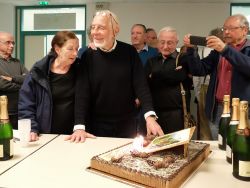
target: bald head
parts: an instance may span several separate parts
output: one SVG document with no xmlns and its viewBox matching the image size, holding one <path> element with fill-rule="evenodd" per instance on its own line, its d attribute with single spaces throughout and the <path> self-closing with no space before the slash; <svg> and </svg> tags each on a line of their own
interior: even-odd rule
<svg viewBox="0 0 250 188">
<path fill-rule="evenodd" d="M 0 39 L 5 38 L 11 38 L 9 37 L 13 38 L 13 35 L 10 33 L 2 31 L 0 31 Z"/>
</svg>

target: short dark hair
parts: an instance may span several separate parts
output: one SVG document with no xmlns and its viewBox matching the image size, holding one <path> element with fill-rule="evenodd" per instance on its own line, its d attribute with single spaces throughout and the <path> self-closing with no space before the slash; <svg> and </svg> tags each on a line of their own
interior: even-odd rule
<svg viewBox="0 0 250 188">
<path fill-rule="evenodd" d="M 152 28 L 147 28 L 146 31 L 146 33 L 151 31 L 155 31 L 154 32 L 156 31 Z"/>
<path fill-rule="evenodd" d="M 144 33 L 146 33 L 146 26 L 143 24 L 135 24 L 132 26 L 132 30 L 135 26 L 139 26 L 143 28 Z"/>
</svg>

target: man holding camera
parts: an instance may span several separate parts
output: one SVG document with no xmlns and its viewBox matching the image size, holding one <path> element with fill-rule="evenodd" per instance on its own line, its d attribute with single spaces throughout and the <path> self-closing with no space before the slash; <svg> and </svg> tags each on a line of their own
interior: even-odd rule
<svg viewBox="0 0 250 188">
<path fill-rule="evenodd" d="M 240 14 L 230 16 L 226 19 L 222 28 L 223 34 L 223 41 L 219 38 L 215 36 L 208 36 L 206 46 L 214 49 L 206 58 L 200 59 L 194 47 L 190 42 L 190 33 L 184 37 L 184 44 L 188 47 L 187 52 L 188 65 L 192 74 L 196 76 L 204 76 L 210 74 L 210 81 L 207 93 L 205 111 L 210 121 L 210 127 L 213 139 L 217 139 L 218 135 L 218 127 L 219 121 L 223 108 L 222 104 L 224 95 L 229 95 L 233 98 L 236 97 L 241 99 L 239 100 L 246 100 L 250 102 L 250 52 L 250 41 L 246 38 L 249 30 L 249 24 L 246 17 Z"/>
</svg>

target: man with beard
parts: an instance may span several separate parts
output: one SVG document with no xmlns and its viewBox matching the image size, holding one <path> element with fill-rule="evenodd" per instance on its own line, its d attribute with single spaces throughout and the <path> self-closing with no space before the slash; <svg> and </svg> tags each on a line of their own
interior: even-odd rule
<svg viewBox="0 0 250 188">
<path fill-rule="evenodd" d="M 141 103 L 146 121 L 148 134 L 163 135 L 162 131 L 156 120 L 156 115 L 152 107 L 152 99 L 145 78 L 142 65 L 136 49 L 131 45 L 115 40 L 120 28 L 118 19 L 116 15 L 108 10 L 104 10 L 96 13 L 91 24 L 91 34 L 96 50 L 89 48 L 82 57 L 83 67 L 79 69 L 76 87 L 75 125 L 76 129 L 82 129 L 85 133 L 87 139 L 89 132 L 97 136 L 112 137 L 132 137 L 136 136 L 136 109 L 134 100 L 137 96 Z M 84 131 L 86 125 L 86 132 Z"/>
</svg>

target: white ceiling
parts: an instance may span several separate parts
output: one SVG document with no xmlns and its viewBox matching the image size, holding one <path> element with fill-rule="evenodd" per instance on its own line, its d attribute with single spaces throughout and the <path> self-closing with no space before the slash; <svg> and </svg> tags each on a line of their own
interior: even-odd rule
<svg viewBox="0 0 250 188">
<path fill-rule="evenodd" d="M 186 2 L 195 3 L 249 3 L 249 0 L 47 0 L 49 3 L 49 5 L 55 5 L 74 4 L 82 4 L 100 2 L 105 2 L 118 3 L 122 3 L 131 2 L 129 3 L 135 2 L 139 2 L 143 3 L 147 2 L 158 3 L 178 3 L 183 2 L 188 3 Z M 0 3 L 18 5 L 16 6 L 25 5 L 38 5 L 38 2 L 41 0 L 0 0 Z"/>
</svg>

